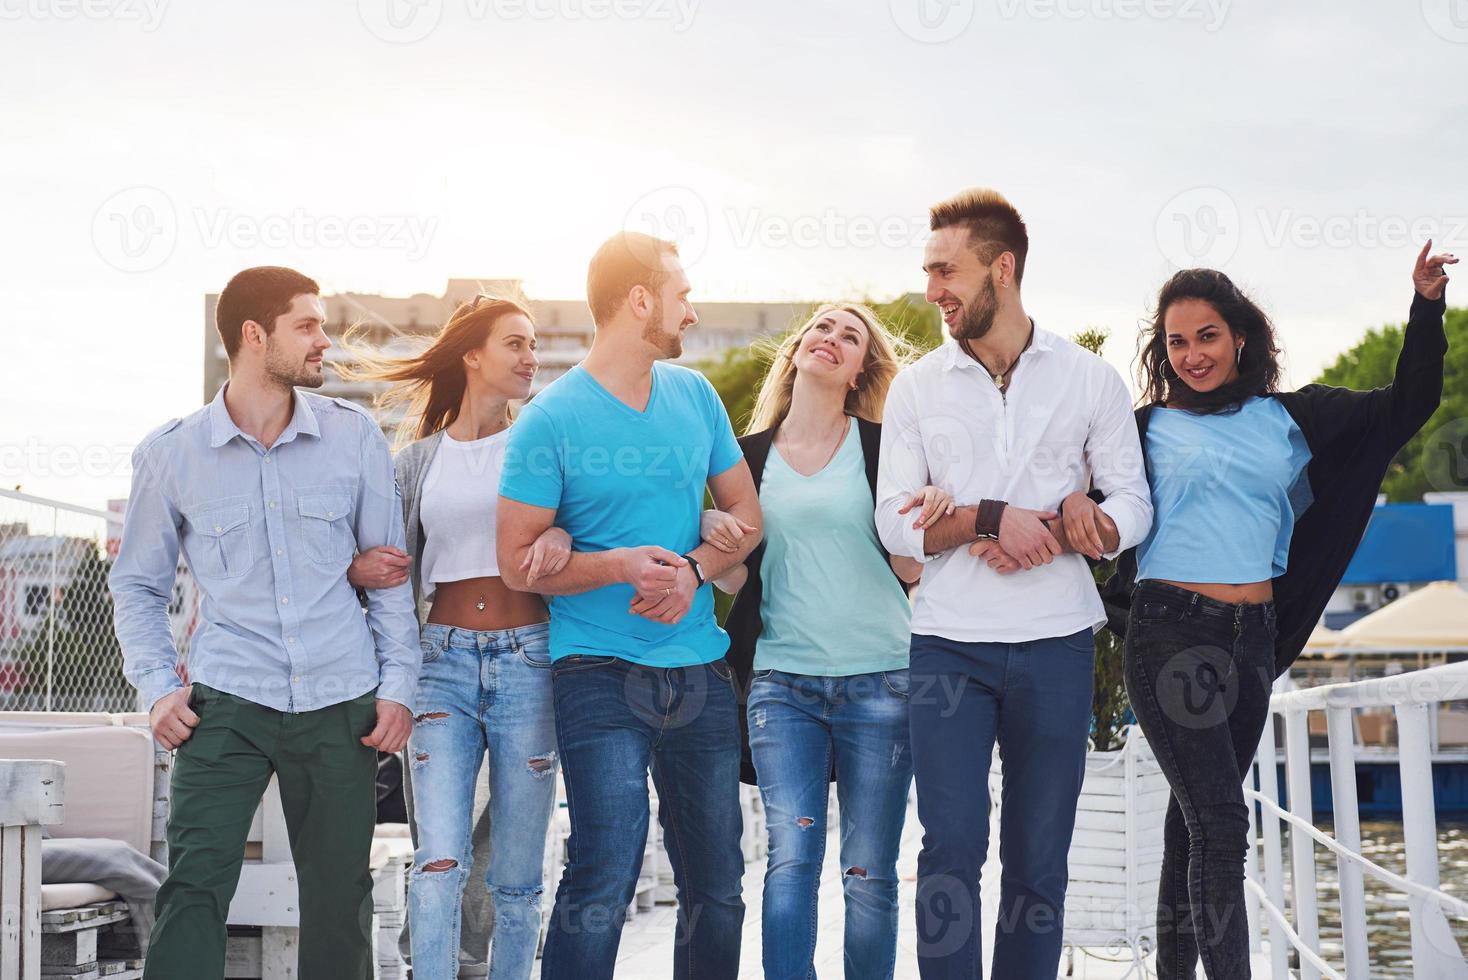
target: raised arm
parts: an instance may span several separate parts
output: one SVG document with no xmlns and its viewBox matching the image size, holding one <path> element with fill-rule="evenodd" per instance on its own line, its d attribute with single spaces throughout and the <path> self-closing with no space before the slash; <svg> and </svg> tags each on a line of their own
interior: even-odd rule
<svg viewBox="0 0 1468 980">
<path fill-rule="evenodd" d="M 1392 383 L 1386 391 L 1390 400 L 1390 416 L 1393 436 L 1398 445 L 1404 444 L 1429 420 L 1440 404 L 1444 377 L 1444 358 L 1448 347 L 1442 321 L 1446 307 L 1445 290 L 1449 278 L 1444 267 L 1459 261 L 1452 253 L 1429 255 L 1433 241 L 1428 239 L 1416 258 L 1413 274 L 1414 295 Z"/>
</svg>

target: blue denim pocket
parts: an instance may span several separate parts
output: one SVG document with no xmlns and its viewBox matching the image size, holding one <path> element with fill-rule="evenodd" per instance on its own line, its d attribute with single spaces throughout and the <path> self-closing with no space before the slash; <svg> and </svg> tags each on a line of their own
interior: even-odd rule
<svg viewBox="0 0 1468 980">
<path fill-rule="evenodd" d="M 1088 655 L 1095 654 L 1095 634 L 1090 628 L 1060 638 L 1062 645 L 1078 653 Z"/>
<path fill-rule="evenodd" d="M 521 661 L 530 667 L 542 669 L 551 667 L 552 663 L 549 650 L 549 628 L 531 628 L 535 631 L 523 636 L 517 636 L 515 646 Z"/>
<path fill-rule="evenodd" d="M 886 671 L 882 673 L 883 684 L 890 693 L 904 700 L 908 699 L 910 694 L 909 669 L 900 669 L 902 670 Z"/>
<path fill-rule="evenodd" d="M 560 673 L 607 666 L 616 662 L 617 658 L 611 656 L 578 654 L 573 654 L 554 660 L 551 665 L 553 672 Z"/>
<path fill-rule="evenodd" d="M 421 664 L 431 664 L 441 656 L 446 645 L 444 639 L 437 638 L 420 637 L 420 650 L 422 655 Z"/>
</svg>

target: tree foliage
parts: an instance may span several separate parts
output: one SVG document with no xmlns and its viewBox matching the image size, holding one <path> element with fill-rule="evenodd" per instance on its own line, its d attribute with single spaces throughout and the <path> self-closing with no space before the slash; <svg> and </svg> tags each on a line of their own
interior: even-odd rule
<svg viewBox="0 0 1468 980">
<path fill-rule="evenodd" d="M 1449 309 L 1444 320 L 1448 340 L 1441 405 L 1429 421 L 1395 457 L 1382 483 L 1382 490 L 1391 501 L 1406 502 L 1420 500 L 1424 492 L 1432 490 L 1468 490 L 1468 486 L 1434 486 L 1424 465 L 1424 455 L 1436 449 L 1434 438 L 1442 427 L 1468 418 L 1468 309 Z M 1321 383 L 1364 390 L 1385 386 L 1392 382 L 1405 328 L 1401 325 L 1390 325 L 1370 330 L 1360 342 L 1341 355 L 1316 379 Z"/>
</svg>

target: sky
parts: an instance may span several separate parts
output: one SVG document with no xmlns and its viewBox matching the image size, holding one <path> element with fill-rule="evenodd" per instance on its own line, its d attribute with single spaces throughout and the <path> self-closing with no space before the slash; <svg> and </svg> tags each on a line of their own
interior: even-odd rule
<svg viewBox="0 0 1468 980">
<path fill-rule="evenodd" d="M 927 206 L 969 185 L 997 187 L 1024 213 L 1031 241 L 1022 294 L 1039 325 L 1067 335 L 1093 325 L 1111 330 L 1105 357 L 1131 381 L 1139 326 L 1164 279 L 1180 265 L 1221 267 L 1272 314 L 1284 345 L 1287 387 L 1304 384 L 1372 327 L 1406 319 L 1413 258 L 1423 239 L 1468 254 L 1468 1 L 1291 0 L 582 0 L 349 0 L 231 4 L 176 0 L 0 0 L 0 485 L 93 507 L 126 493 L 130 448 L 152 428 L 201 404 L 205 296 L 246 265 L 287 264 L 312 275 L 326 291 L 441 294 L 448 278 L 521 278 L 533 298 L 581 298 L 587 259 L 602 240 L 626 226 L 679 239 L 697 300 L 885 298 L 920 289 Z"/>
</svg>

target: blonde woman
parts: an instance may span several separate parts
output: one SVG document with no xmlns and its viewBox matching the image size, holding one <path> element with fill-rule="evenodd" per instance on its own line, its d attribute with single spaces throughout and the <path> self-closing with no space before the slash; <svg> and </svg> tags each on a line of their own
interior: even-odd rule
<svg viewBox="0 0 1468 980">
<path fill-rule="evenodd" d="M 429 348 L 412 358 L 380 359 L 348 342 L 362 366 L 341 372 L 349 379 L 394 382 L 382 401 L 403 404 L 417 438 L 396 453 L 395 467 L 405 513 L 406 552 L 379 548 L 356 556 L 347 578 L 358 588 L 382 588 L 410 577 L 420 613 L 422 664 L 403 780 L 416 847 L 409 898 L 412 969 L 418 980 L 448 980 L 488 959 L 491 979 L 529 978 L 538 944 L 544 844 L 555 799 L 557 756 L 550 672 L 548 613 L 540 595 L 508 589 L 496 561 L 496 489 L 512 420 L 511 403 L 527 398 L 538 366 L 535 328 L 525 307 L 510 300 L 482 295 L 458 308 Z M 531 579 L 558 571 L 569 558 L 571 541 L 564 531 L 551 527 L 532 550 Z M 488 760 L 487 801 L 477 774 Z M 484 878 L 469 884 L 471 867 Z"/>
<path fill-rule="evenodd" d="M 866 306 L 845 303 L 821 307 L 780 346 L 760 390 L 748 435 L 739 441 L 757 485 L 765 523 L 763 544 L 716 585 L 738 595 L 725 627 L 732 638 L 728 659 L 741 691 L 747 690 L 745 781 L 758 783 L 767 812 L 769 852 L 763 899 L 763 963 L 766 978 L 812 977 L 817 922 L 816 901 L 825 844 L 829 782 L 835 778 L 840 805 L 847 978 L 891 977 L 898 920 L 896 862 L 913 770 L 908 745 L 907 674 L 910 616 L 905 584 L 918 580 L 919 563 L 889 556 L 878 539 L 874 517 L 880 422 L 886 391 L 909 351 Z M 923 526 L 952 511 L 951 498 L 930 486 L 907 504 Z M 711 513 L 703 537 L 728 549 L 741 534 L 735 523 Z"/>
</svg>

